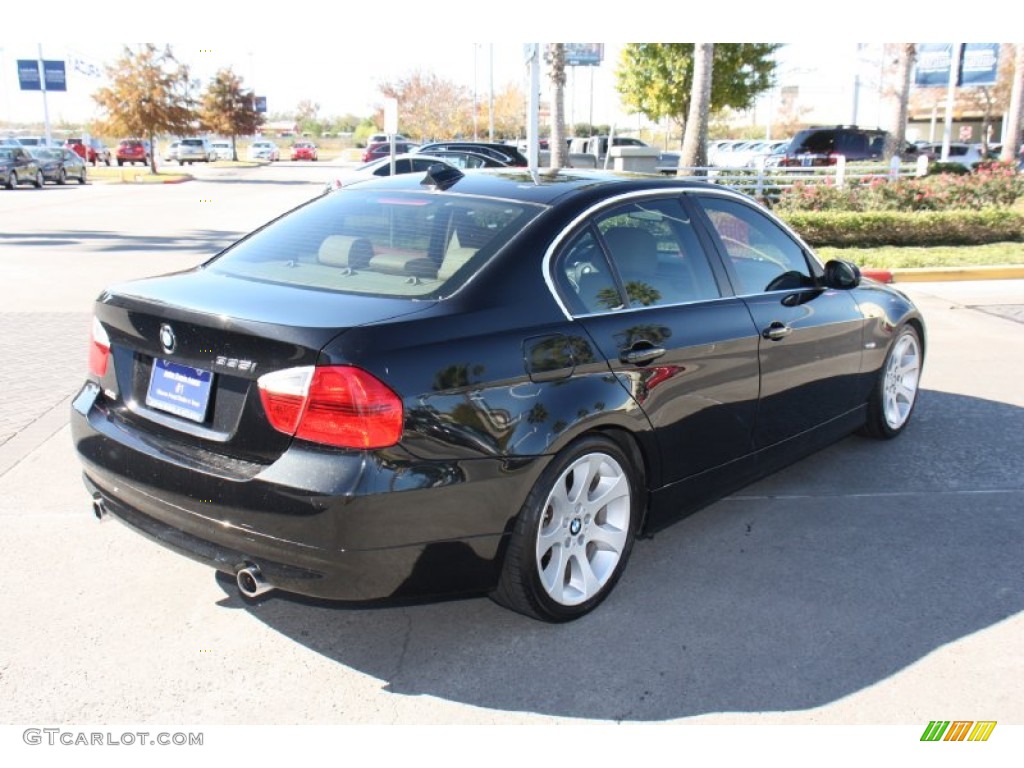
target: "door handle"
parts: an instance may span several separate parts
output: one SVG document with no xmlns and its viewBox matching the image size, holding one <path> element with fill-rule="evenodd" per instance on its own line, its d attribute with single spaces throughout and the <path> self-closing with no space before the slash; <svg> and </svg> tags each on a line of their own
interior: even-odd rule
<svg viewBox="0 0 1024 768">
<path fill-rule="evenodd" d="M 762 337 L 767 340 L 777 341 L 781 340 L 792 333 L 792 328 L 779 321 L 775 321 L 767 328 L 762 333 Z"/>
<path fill-rule="evenodd" d="M 627 350 L 623 350 L 620 355 L 620 359 L 623 363 L 635 365 L 643 365 L 663 356 L 666 352 L 665 348 L 645 346 L 643 347 L 634 347 Z"/>
</svg>

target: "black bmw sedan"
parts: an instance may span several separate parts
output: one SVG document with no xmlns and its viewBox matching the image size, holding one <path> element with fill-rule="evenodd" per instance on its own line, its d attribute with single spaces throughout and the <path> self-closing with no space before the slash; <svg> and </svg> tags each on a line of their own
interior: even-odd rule
<svg viewBox="0 0 1024 768">
<path fill-rule="evenodd" d="M 193 270 L 111 287 L 96 300 L 87 380 L 72 404 L 72 432 L 97 517 L 113 516 L 168 547 L 232 575 L 250 600 L 276 589 L 317 597 L 357 601 L 454 594 L 487 594 L 513 610 L 548 621 L 574 620 L 605 600 L 623 571 L 636 538 L 854 431 L 889 439 L 905 430 L 915 403 L 926 344 L 922 316 L 901 292 L 863 278 L 849 262 L 820 263 L 798 236 L 748 197 L 696 181 L 564 171 L 534 174 L 522 168 L 462 173 L 438 166 L 432 172 L 376 179 L 324 194 L 256 231 Z"/>
</svg>

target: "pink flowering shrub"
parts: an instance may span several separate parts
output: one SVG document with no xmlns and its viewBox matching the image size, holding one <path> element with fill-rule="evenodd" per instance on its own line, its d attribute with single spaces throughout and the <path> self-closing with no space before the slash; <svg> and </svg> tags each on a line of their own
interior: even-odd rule
<svg viewBox="0 0 1024 768">
<path fill-rule="evenodd" d="M 797 211 L 848 211 L 852 212 L 873 211 L 930 211 L 979 210 L 1011 207 L 1024 193 L 1024 177 L 1012 163 L 988 162 L 979 164 L 975 172 L 967 175 L 938 174 L 917 178 L 903 178 L 893 181 L 880 177 L 869 180 L 852 180 L 840 190 L 830 178 L 825 184 L 810 184 L 801 181 L 783 191 L 775 207 L 780 210 Z"/>
</svg>

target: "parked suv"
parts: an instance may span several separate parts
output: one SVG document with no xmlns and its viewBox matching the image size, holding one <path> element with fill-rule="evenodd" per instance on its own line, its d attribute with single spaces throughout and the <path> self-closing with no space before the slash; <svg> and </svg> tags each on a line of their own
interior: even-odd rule
<svg viewBox="0 0 1024 768">
<path fill-rule="evenodd" d="M 177 153 L 177 162 L 181 165 L 187 163 L 191 164 L 195 162 L 209 162 L 216 157 L 208 140 L 204 138 L 189 137 L 181 139 Z"/>
<path fill-rule="evenodd" d="M 126 162 L 131 164 L 138 163 L 145 165 L 150 164 L 151 152 L 150 144 L 149 140 L 131 139 L 120 140 L 116 153 L 117 164 L 122 167 Z"/>
<path fill-rule="evenodd" d="M 849 161 L 870 160 L 879 159 L 883 156 L 884 148 L 888 133 L 880 129 L 866 129 L 856 126 L 820 126 L 802 130 L 794 136 L 786 150 L 780 157 L 778 164 L 784 166 L 819 166 L 834 165 L 841 154 Z"/>
<path fill-rule="evenodd" d="M 448 141 L 434 142 L 422 145 L 417 151 L 427 154 L 442 150 L 459 150 L 468 151 L 488 156 L 512 166 L 525 167 L 528 163 L 527 158 L 515 146 L 491 142 L 479 142 L 454 140 Z"/>
</svg>

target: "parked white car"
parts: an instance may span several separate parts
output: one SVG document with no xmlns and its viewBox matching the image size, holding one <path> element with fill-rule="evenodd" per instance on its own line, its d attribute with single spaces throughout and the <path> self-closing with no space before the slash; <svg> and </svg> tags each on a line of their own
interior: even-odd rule
<svg viewBox="0 0 1024 768">
<path fill-rule="evenodd" d="M 982 155 L 982 145 L 977 143 L 973 144 L 954 142 L 949 145 L 949 153 L 947 162 L 961 165 L 971 170 L 975 164 L 987 160 L 998 160 L 998 155 L 990 149 L 988 155 Z M 919 151 L 927 155 L 932 163 L 941 161 L 942 143 L 933 143 L 924 145 Z"/>
<path fill-rule="evenodd" d="M 233 157 L 232 146 L 232 142 L 228 140 L 214 140 L 210 142 L 211 150 L 214 155 L 213 160 L 231 160 Z"/>
<path fill-rule="evenodd" d="M 257 160 L 278 161 L 280 158 L 280 153 L 278 147 L 274 142 L 266 140 L 255 140 L 249 147 L 247 156 L 249 160 Z"/>
</svg>

